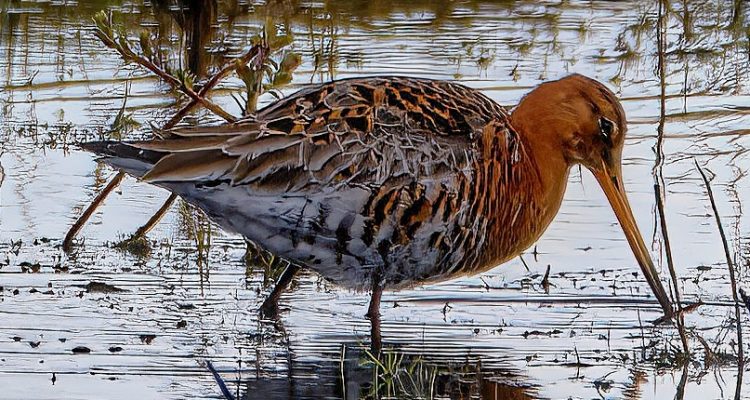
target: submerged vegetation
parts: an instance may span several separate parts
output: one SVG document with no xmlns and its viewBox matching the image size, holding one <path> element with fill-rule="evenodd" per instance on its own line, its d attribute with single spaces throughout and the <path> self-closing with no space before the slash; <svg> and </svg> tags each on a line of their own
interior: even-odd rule
<svg viewBox="0 0 750 400">
<path fill-rule="evenodd" d="M 461 399 L 481 398 L 486 399 L 506 399 L 521 400 L 534 398 L 535 389 L 527 384 L 520 382 L 519 376 L 509 371 L 498 371 L 483 367 L 481 359 L 469 360 L 462 362 L 439 362 L 426 360 L 421 356 L 412 355 L 390 349 L 377 356 L 367 351 L 361 356 L 360 367 L 371 371 L 371 380 L 363 385 L 368 392 L 359 394 L 360 398 L 372 399 L 391 398 L 426 399 L 442 398 Z M 342 377 L 346 375 L 342 370 Z"/>
</svg>

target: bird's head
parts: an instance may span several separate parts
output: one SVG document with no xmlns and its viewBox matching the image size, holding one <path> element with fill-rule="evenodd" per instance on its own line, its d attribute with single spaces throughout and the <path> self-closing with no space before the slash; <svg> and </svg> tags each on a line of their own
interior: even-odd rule
<svg viewBox="0 0 750 400">
<path fill-rule="evenodd" d="M 637 225 L 627 198 L 622 179 L 621 158 L 627 126 L 624 110 L 614 93 L 598 81 L 577 74 L 541 85 L 526 95 L 514 110 L 511 117 L 514 127 L 518 127 L 542 147 L 541 159 L 563 159 L 565 168 L 578 164 L 587 167 L 597 179 L 613 209 L 622 227 L 631 248 L 651 288 L 667 316 L 672 316 L 672 306 L 666 291 L 661 283 Z"/>
</svg>

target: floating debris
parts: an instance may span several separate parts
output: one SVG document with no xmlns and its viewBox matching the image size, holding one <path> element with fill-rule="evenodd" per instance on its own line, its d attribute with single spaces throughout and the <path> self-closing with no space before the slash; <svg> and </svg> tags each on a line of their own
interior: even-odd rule
<svg viewBox="0 0 750 400">
<path fill-rule="evenodd" d="M 544 332 L 536 330 L 530 331 L 526 331 L 521 335 L 525 338 L 527 338 L 531 336 L 545 336 L 550 337 L 553 335 L 557 335 L 563 333 L 561 330 L 556 329 L 546 332 Z"/>
<path fill-rule="evenodd" d="M 152 334 L 142 334 L 138 336 L 143 344 L 144 343 L 148 345 L 150 345 L 152 342 L 156 337 L 156 335 Z"/>
<path fill-rule="evenodd" d="M 85 285 L 74 285 L 74 286 L 86 289 L 86 293 L 111 293 L 126 292 L 127 290 L 119 288 L 109 284 L 101 282 L 92 281 Z"/>
<path fill-rule="evenodd" d="M 89 354 L 91 351 L 91 349 L 87 347 L 83 346 L 77 346 L 71 350 L 73 354 Z"/>
</svg>

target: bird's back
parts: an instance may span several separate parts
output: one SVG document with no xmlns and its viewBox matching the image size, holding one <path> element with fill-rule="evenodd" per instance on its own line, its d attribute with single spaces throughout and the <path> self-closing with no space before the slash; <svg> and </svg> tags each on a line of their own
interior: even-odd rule
<svg viewBox="0 0 750 400">
<path fill-rule="evenodd" d="M 230 125 L 176 129 L 172 139 L 146 142 L 89 144 L 88 148 L 107 155 L 105 161 L 173 191 L 205 211 L 223 227 L 239 233 L 276 254 L 313 269 L 335 282 L 352 287 L 367 287 L 375 271 L 391 286 L 402 286 L 427 279 L 438 280 L 479 270 L 519 253 L 542 232 L 530 232 L 520 240 L 512 234 L 513 224 L 523 224 L 535 215 L 533 190 L 528 190 L 534 178 L 522 141 L 509 125 L 505 109 L 477 91 L 449 82 L 396 77 L 378 77 L 338 81 L 310 87 L 260 110 L 255 116 Z"/>
</svg>

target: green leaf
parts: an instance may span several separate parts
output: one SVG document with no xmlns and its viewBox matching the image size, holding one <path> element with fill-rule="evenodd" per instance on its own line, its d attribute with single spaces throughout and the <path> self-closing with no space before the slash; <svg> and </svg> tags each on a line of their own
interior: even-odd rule
<svg viewBox="0 0 750 400">
<path fill-rule="evenodd" d="M 140 39 L 140 43 L 141 49 L 145 57 L 149 59 L 153 58 L 153 53 L 150 36 L 149 32 L 144 30 L 145 31 L 141 31 L 139 39 Z"/>
<path fill-rule="evenodd" d="M 246 64 L 241 64 L 236 67 L 236 73 L 245 84 L 248 88 L 248 89 L 257 87 L 259 71 L 255 71 L 251 70 Z"/>
<path fill-rule="evenodd" d="M 134 56 L 134 54 L 130 48 L 130 45 L 124 35 L 120 35 L 117 37 L 117 41 L 122 51 L 124 57 L 130 57 Z"/>
<path fill-rule="evenodd" d="M 290 74 L 300 66 L 302 62 L 302 56 L 295 52 L 287 52 L 282 60 L 280 65 L 279 70 L 285 72 L 290 73 Z"/>
<path fill-rule="evenodd" d="M 290 35 L 285 35 L 281 36 L 276 36 L 273 41 L 269 40 L 268 43 L 269 48 L 273 51 L 280 50 L 290 45 L 293 41 L 293 37 Z"/>
<path fill-rule="evenodd" d="M 284 71 L 280 71 L 273 75 L 272 88 L 279 88 L 288 85 L 292 80 L 292 74 Z"/>
</svg>

